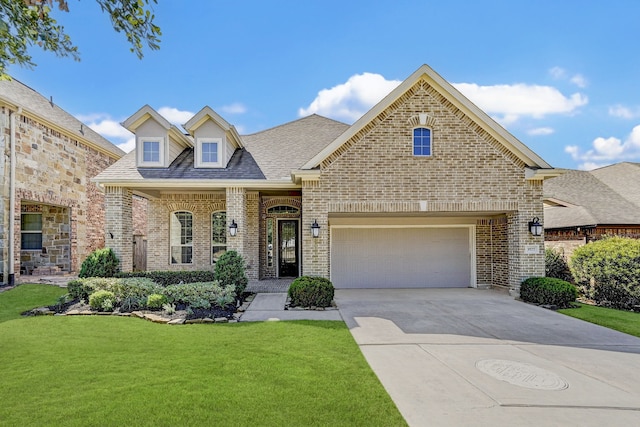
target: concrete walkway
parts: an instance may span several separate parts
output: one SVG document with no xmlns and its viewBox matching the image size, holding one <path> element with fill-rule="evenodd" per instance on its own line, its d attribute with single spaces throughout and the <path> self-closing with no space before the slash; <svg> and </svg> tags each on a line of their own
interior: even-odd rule
<svg viewBox="0 0 640 427">
<path fill-rule="evenodd" d="M 409 424 L 413 426 L 624 426 L 640 425 L 640 339 L 518 301 L 499 291 L 468 289 L 428 289 L 394 290 L 336 290 L 336 301 L 342 315 L 368 362 Z"/>
<path fill-rule="evenodd" d="M 287 310 L 284 309 L 287 297 L 287 292 L 280 293 L 257 293 L 247 309 L 241 318 L 241 322 L 250 321 L 266 321 L 289 320 L 336 320 L 341 321 L 342 317 L 337 309 L 330 309 L 322 311 L 293 309 Z"/>
</svg>

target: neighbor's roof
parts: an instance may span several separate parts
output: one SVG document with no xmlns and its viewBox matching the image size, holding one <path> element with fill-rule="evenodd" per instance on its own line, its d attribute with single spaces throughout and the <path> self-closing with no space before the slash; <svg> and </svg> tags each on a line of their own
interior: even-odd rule
<svg viewBox="0 0 640 427">
<path fill-rule="evenodd" d="M 614 225 L 625 225 L 640 224 L 640 164 L 627 162 L 612 165 L 591 171 L 569 171 L 558 177 L 544 181 L 544 199 L 552 199 L 561 206 L 546 207 L 545 211 L 544 225 L 546 229 L 609 224 Z"/>
<path fill-rule="evenodd" d="M 0 80 L 0 104 L 5 103 L 15 107 L 21 107 L 24 114 L 66 135 L 84 143 L 117 159 L 126 153 L 70 114 L 37 92 L 14 78 L 10 80 Z"/>
<path fill-rule="evenodd" d="M 291 179 L 291 171 L 299 168 L 317 154 L 348 129 L 349 125 L 321 116 L 315 114 L 260 132 L 242 137 L 245 147 L 251 152 L 267 179 L 274 180 Z"/>
</svg>

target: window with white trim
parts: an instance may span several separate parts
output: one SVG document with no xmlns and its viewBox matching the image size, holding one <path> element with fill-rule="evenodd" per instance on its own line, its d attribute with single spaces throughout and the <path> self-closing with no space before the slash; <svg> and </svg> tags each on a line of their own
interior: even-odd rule
<svg viewBox="0 0 640 427">
<path fill-rule="evenodd" d="M 171 264 L 191 264 L 193 261 L 193 213 L 185 211 L 178 211 L 171 214 L 170 234 Z"/>
<path fill-rule="evenodd" d="M 227 236 L 226 213 L 227 212 L 221 211 L 212 213 L 212 221 L 211 225 L 212 235 L 211 243 L 212 247 L 212 254 L 211 263 L 215 264 L 218 260 L 227 250 Z"/>
<path fill-rule="evenodd" d="M 223 138 L 197 138 L 196 157 L 196 167 L 220 167 L 223 165 L 222 158 L 222 154 Z"/>
<path fill-rule="evenodd" d="M 21 250 L 42 250 L 42 213 L 21 213 Z"/>
<path fill-rule="evenodd" d="M 422 127 L 413 129 L 413 156 L 431 156 L 431 149 L 432 137 L 431 129 Z"/>
<path fill-rule="evenodd" d="M 139 166 L 164 166 L 164 138 L 153 138 L 143 137 L 138 139 L 139 147 L 138 146 L 139 151 L 138 162 Z"/>
</svg>

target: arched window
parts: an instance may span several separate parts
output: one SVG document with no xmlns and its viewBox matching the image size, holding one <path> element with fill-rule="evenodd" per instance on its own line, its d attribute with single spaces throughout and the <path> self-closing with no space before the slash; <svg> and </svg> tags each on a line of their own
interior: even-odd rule
<svg viewBox="0 0 640 427">
<path fill-rule="evenodd" d="M 299 209 L 295 207 L 284 205 L 279 205 L 281 206 L 276 206 L 272 207 L 267 210 L 267 214 L 271 215 L 278 214 L 297 214 L 299 213 Z"/>
<path fill-rule="evenodd" d="M 212 213 L 211 229 L 212 233 L 211 241 L 212 249 L 211 263 L 215 264 L 218 260 L 227 250 L 227 236 L 226 213 L 227 212 L 221 211 Z"/>
<path fill-rule="evenodd" d="M 413 133 L 413 156 L 431 156 L 431 129 L 425 128 L 419 127 L 421 128 L 414 128 Z"/>
<path fill-rule="evenodd" d="M 170 233 L 171 257 L 171 264 L 191 264 L 193 261 L 193 216 L 191 212 L 183 211 L 178 211 L 171 214 Z"/>
</svg>

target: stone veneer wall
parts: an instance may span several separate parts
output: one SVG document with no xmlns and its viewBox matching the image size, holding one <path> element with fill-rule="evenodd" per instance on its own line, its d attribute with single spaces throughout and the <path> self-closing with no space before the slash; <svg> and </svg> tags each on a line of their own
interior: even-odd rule
<svg viewBox="0 0 640 427">
<path fill-rule="evenodd" d="M 77 271 L 85 257 L 93 250 L 104 246 L 104 195 L 96 185 L 89 180 L 117 160 L 116 159 L 24 115 L 18 115 L 16 119 L 16 172 L 15 239 L 13 243 L 15 248 L 14 269 L 17 276 L 20 271 L 20 210 L 23 202 L 40 204 L 68 209 L 70 217 L 70 247 L 68 251 L 68 261 L 58 257 L 55 265 L 65 265 L 67 270 Z M 7 255 L 7 250 L 9 195 L 9 142 L 10 138 L 9 111 L 8 107 L 1 107 L 0 112 L 0 127 L 2 147 L 4 155 L 1 161 L 3 222 L 1 229 L 0 243 L 4 260 Z M 43 262 L 52 263 L 52 258 L 43 258 Z"/>
<path fill-rule="evenodd" d="M 321 166 L 321 175 L 318 181 L 302 181 L 303 229 L 316 218 L 321 227 L 321 236 L 315 240 L 303 232 L 303 274 L 329 276 L 329 248 L 328 215 L 333 212 L 362 214 L 379 213 L 391 214 L 406 213 L 443 216 L 487 212 L 506 214 L 507 224 L 506 242 L 508 249 L 508 279 L 494 277 L 494 282 L 501 282 L 516 289 L 524 277 L 544 274 L 543 237 L 534 237 L 528 232 L 527 223 L 535 216 L 542 218 L 542 182 L 527 182 L 524 178 L 524 163 L 425 82 L 420 81 L 325 161 Z M 432 157 L 414 157 L 412 153 L 412 129 L 417 126 L 419 114 L 427 114 L 427 122 L 432 130 Z M 486 253 L 478 253 L 479 279 L 487 280 Z M 524 255 L 523 251 L 526 244 L 537 244 L 540 248 L 540 255 Z M 479 248 L 485 251 L 487 247 L 486 243 Z"/>
</svg>

